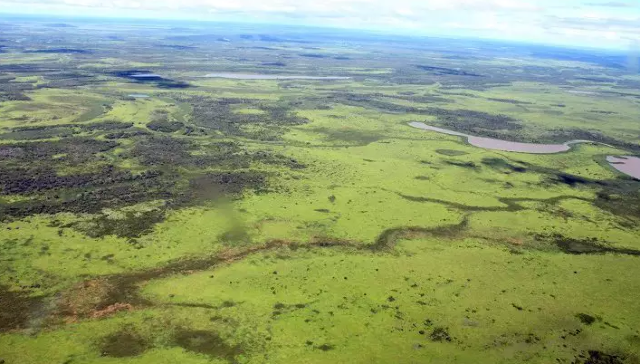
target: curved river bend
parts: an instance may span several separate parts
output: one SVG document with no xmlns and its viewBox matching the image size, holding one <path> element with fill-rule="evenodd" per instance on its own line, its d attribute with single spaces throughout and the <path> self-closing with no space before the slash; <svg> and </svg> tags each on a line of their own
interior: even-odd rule
<svg viewBox="0 0 640 364">
<path fill-rule="evenodd" d="M 469 144 L 480 148 L 534 154 L 551 154 L 569 151 L 572 144 L 585 143 L 595 143 L 614 148 L 612 146 L 602 143 L 585 140 L 573 140 L 560 144 L 549 144 L 523 143 L 507 141 L 498 139 L 474 136 L 446 129 L 430 126 L 421 122 L 412 122 L 408 124 L 415 128 L 437 132 L 455 136 L 466 137 Z"/>
<path fill-rule="evenodd" d="M 424 130 L 437 132 L 466 138 L 469 144 L 485 149 L 534 154 L 551 154 L 565 152 L 570 150 L 573 144 L 584 143 L 594 143 L 613 148 L 613 146 L 603 143 L 586 140 L 573 140 L 560 144 L 547 144 L 525 143 L 514 142 L 491 138 L 479 137 L 442 128 L 432 126 L 419 122 L 411 122 L 408 126 Z M 640 179 L 640 158 L 634 156 L 618 157 L 608 156 L 607 160 L 611 166 L 621 172 L 637 179 Z"/>
</svg>

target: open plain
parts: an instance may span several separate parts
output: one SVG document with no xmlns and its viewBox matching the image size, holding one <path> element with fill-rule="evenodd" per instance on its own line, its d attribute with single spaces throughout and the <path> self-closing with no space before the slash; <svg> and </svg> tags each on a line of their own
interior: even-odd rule
<svg viewBox="0 0 640 364">
<path fill-rule="evenodd" d="M 640 155 L 640 74 L 627 66 L 625 55 L 481 41 L 401 37 L 323 29 L 193 23 L 67 21 L 56 23 L 16 18 L 0 21 L 0 359 L 4 363 L 456 363 L 640 363 L 640 181 L 618 164 Z M 464 135 L 514 142 L 559 145 L 571 140 L 590 140 L 551 154 L 519 153 L 473 146 L 464 137 L 410 127 L 411 122 L 442 128 Z"/>
</svg>

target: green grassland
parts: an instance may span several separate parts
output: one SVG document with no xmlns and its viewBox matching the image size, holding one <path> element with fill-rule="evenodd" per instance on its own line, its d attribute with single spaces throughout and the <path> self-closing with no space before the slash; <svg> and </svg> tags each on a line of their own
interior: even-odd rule
<svg viewBox="0 0 640 364">
<path fill-rule="evenodd" d="M 51 48 L 45 41 L 55 29 L 39 23 L 19 23 L 6 34 L 8 40 L 33 33 L 29 44 L 11 45 L 0 61 L 0 305 L 0 359 L 7 363 L 526 363 L 640 363 L 640 227 L 640 182 L 615 170 L 604 159 L 610 155 L 640 155 L 640 84 L 637 77 L 594 56 L 586 60 L 538 59 L 515 48 L 501 58 L 489 47 L 484 58 L 460 50 L 457 58 L 448 56 L 447 45 L 434 39 L 427 44 L 364 38 L 356 49 L 326 34 L 306 34 L 311 49 L 283 30 L 261 29 L 208 30 L 195 25 L 188 31 L 128 26 L 64 28 L 64 47 Z M 529 142 L 562 142 L 572 139 L 588 139 L 612 145 L 582 144 L 563 154 L 536 155 L 485 150 L 469 145 L 462 138 L 410 128 L 412 120 L 480 135 Z M 214 71 L 352 77 L 348 80 L 238 80 L 199 77 Z M 129 78 L 132 71 L 159 73 L 163 78 L 146 82 Z"/>
</svg>

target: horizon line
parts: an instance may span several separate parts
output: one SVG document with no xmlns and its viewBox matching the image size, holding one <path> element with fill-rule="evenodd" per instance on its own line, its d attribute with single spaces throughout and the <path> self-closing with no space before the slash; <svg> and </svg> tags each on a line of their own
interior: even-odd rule
<svg viewBox="0 0 640 364">
<path fill-rule="evenodd" d="M 409 38 L 424 38 L 479 41 L 484 42 L 520 45 L 541 46 L 569 50 L 612 52 L 626 54 L 630 52 L 629 48 L 618 47 L 588 46 L 576 44 L 568 44 L 529 40 L 502 39 L 489 36 L 458 35 L 448 33 L 422 32 L 418 34 L 409 34 L 409 32 L 394 31 L 390 29 L 368 28 L 362 27 L 356 28 L 342 27 L 334 25 L 296 24 L 280 22 L 268 22 L 235 20 L 203 19 L 184 17 L 173 18 L 165 17 L 128 16 L 124 15 L 118 16 L 102 15 L 104 16 L 71 14 L 12 13 L 0 10 L 0 23 L 3 16 L 9 17 L 30 19 L 73 20 L 118 21 L 133 23 L 140 22 L 151 22 L 164 23 L 177 22 L 207 24 L 238 24 L 260 26 L 274 26 L 342 31 L 367 34 L 376 34 Z"/>
</svg>

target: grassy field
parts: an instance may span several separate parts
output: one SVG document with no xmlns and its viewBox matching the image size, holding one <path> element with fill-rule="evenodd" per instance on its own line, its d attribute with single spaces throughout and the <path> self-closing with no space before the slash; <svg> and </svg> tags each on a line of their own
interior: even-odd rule
<svg viewBox="0 0 640 364">
<path fill-rule="evenodd" d="M 169 25 L 148 29 L 121 23 L 107 27 L 80 23 L 61 31 L 37 22 L 17 22 L 4 34 L 0 72 L 0 361 L 7 363 L 392 363 L 640 363 L 640 240 L 640 183 L 609 166 L 606 156 L 640 155 L 640 80 L 609 57 L 581 54 L 581 61 L 535 58 L 524 48 L 482 44 L 481 55 L 466 53 L 463 40 L 454 56 L 444 40 L 411 41 L 364 36 L 349 46 L 331 34 L 309 33 L 301 44 L 299 33 L 269 29 L 210 30 L 199 24 L 179 31 Z M 412 120 L 482 136 L 529 142 L 560 142 L 583 138 L 612 145 L 582 144 L 565 153 L 540 155 L 484 150 L 467 144 L 463 138 L 410 128 Z M 211 72 L 352 77 L 348 80 L 238 80 L 199 77 Z M 46 43 L 52 32 L 64 40 L 55 49 Z M 131 76 L 150 72 L 161 76 L 141 82 Z M 17 43 L 28 32 L 30 41 Z"/>
</svg>

